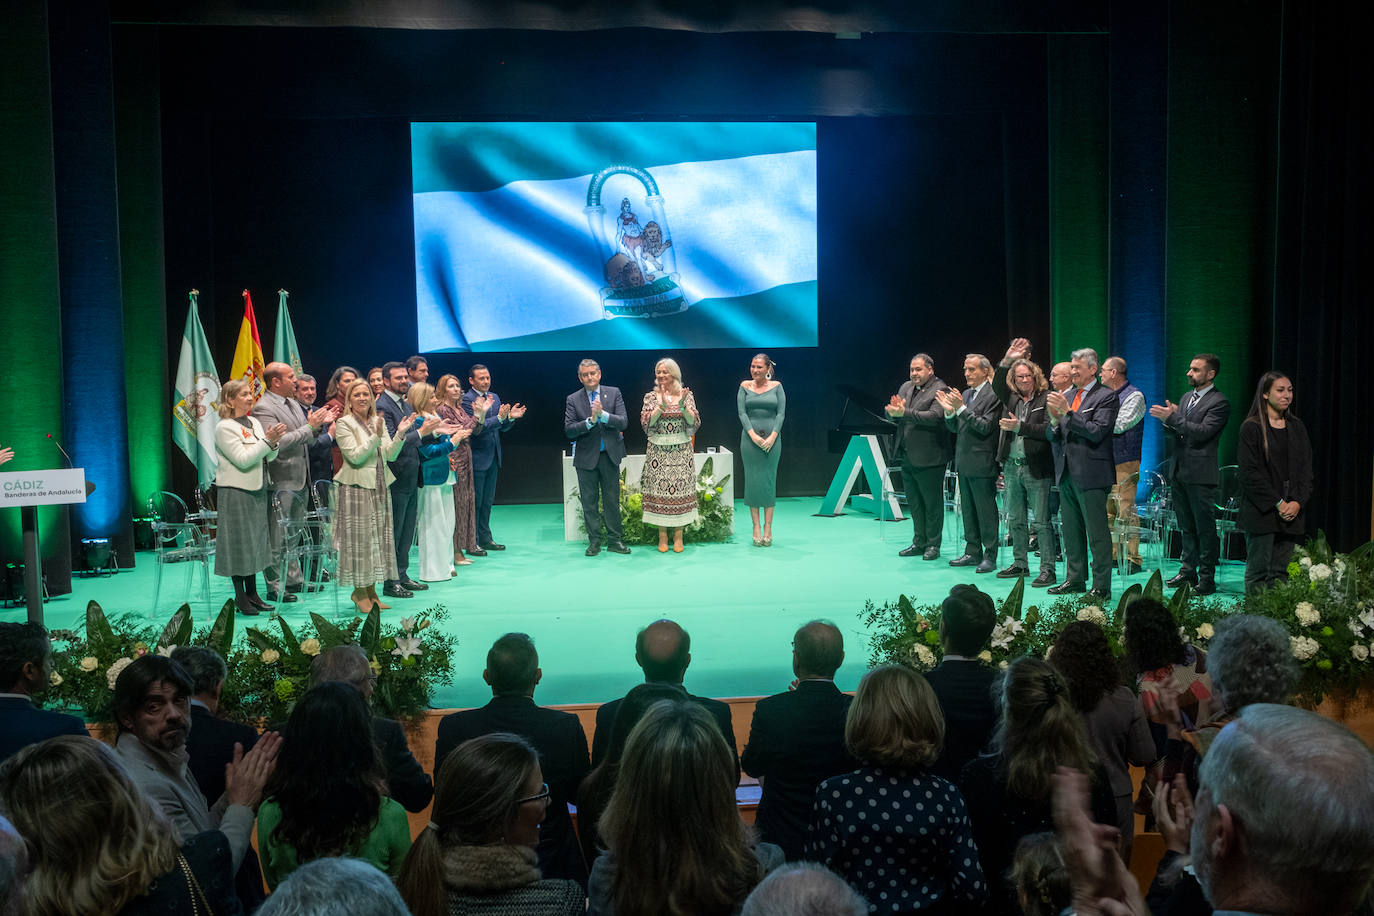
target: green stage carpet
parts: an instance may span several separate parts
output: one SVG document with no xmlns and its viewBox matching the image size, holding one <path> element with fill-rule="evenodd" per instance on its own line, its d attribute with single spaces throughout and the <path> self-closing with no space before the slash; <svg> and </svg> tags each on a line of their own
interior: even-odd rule
<svg viewBox="0 0 1374 916">
<path fill-rule="evenodd" d="M 486 651 L 496 637 L 513 629 L 530 633 L 539 648 L 543 677 L 535 698 L 545 704 L 600 702 L 620 696 L 642 679 L 632 656 L 636 630 L 655 619 L 668 616 L 682 624 L 692 636 L 692 661 L 685 684 L 694 694 L 719 697 L 763 695 L 785 690 L 790 680 L 790 639 L 797 626 L 816 617 L 832 620 L 844 633 L 847 657 L 837 680 L 842 689 L 853 689 L 868 664 L 867 636 L 859 616 L 866 600 L 882 603 L 904 593 L 918 603 L 938 602 L 953 584 L 972 581 L 1000 601 L 1015 582 L 948 567 L 946 561 L 962 552 L 957 519 L 948 515 L 943 557 L 935 563 L 895 555 L 910 539 L 910 522 L 878 522 L 860 511 L 837 517 L 814 517 L 820 497 L 779 500 L 771 548 L 754 548 L 747 507 L 737 502 L 734 540 L 728 544 L 688 545 L 683 554 L 659 554 L 655 547 L 635 547 L 628 557 L 605 552 L 586 559 L 583 543 L 564 542 L 561 505 L 497 506 L 493 520 L 493 532 L 508 548 L 459 569 L 458 577 L 407 600 L 393 600 L 389 617 L 413 616 L 435 603 L 452 611 L 449 623 L 461 642 L 454 660 L 454 683 L 433 698 L 437 708 L 480 705 L 491 696 L 481 677 Z M 140 554 L 136 568 L 110 577 L 74 578 L 74 593 L 51 600 L 44 608 L 49 628 L 82 626 L 87 600 L 96 599 L 111 616 L 126 612 L 147 613 L 154 583 L 152 556 Z M 329 617 L 335 610 L 335 593 L 330 590 L 282 607 L 289 624 L 305 620 L 310 609 Z M 181 565 L 166 567 L 159 624 L 185 599 Z M 1240 595 L 1244 566 L 1229 562 L 1218 575 L 1223 594 Z M 216 609 L 233 594 L 228 580 L 211 576 L 212 605 Z M 1127 579 L 1114 576 L 1113 593 L 1148 577 L 1150 570 Z M 346 592 L 338 596 L 338 612 L 345 621 L 353 611 Z M 0 610 L 0 620 L 24 620 L 23 608 Z M 198 626 L 212 615 L 198 601 L 192 606 Z M 1011 562 L 1011 547 L 1002 548 L 1001 565 Z M 1165 561 L 1166 577 L 1177 570 L 1177 561 Z M 417 552 L 412 554 L 411 573 L 418 571 Z"/>
</svg>

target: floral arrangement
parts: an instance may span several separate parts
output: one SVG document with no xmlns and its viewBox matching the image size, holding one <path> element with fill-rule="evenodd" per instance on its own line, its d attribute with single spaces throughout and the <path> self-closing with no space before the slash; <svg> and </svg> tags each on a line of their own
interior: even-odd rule
<svg viewBox="0 0 1374 916">
<path fill-rule="evenodd" d="M 356 643 L 368 654 L 377 681 L 371 702 L 376 714 L 413 720 L 424 713 L 437 686 L 451 683 L 450 659 L 458 640 L 433 625 L 447 618 L 446 608 L 438 605 L 417 618 L 401 618 L 399 626 L 384 628 L 379 609 L 342 627 L 314 613 L 298 635 L 282 617 L 274 618 L 281 633 L 250 627 L 235 640 L 233 602 L 226 602 L 212 626 L 196 631 L 189 606 L 184 604 L 161 630 L 130 614 L 110 621 L 94 600 L 87 605 L 85 634 L 64 630 L 53 631 L 54 671 L 44 701 L 46 705 L 80 709 L 91 722 L 112 722 L 113 687 L 120 672 L 137 658 L 150 652 L 169 656 L 178 645 L 203 645 L 215 649 L 226 661 L 228 671 L 218 712 L 226 718 L 255 725 L 279 722 L 287 717 L 296 699 L 308 688 L 311 660 L 326 648 Z"/>
<path fill-rule="evenodd" d="M 733 497 L 724 495 L 732 475 L 727 475 L 719 481 L 714 480 L 713 457 L 707 457 L 695 480 L 699 519 L 684 528 L 684 540 L 690 542 L 724 542 L 733 536 L 734 514 Z M 631 544 L 657 544 L 658 528 L 643 522 L 642 494 L 638 482 L 626 480 L 626 470 L 621 470 L 620 505 L 624 542 Z M 569 498 L 579 518 L 579 529 L 586 532 L 578 493 L 575 489 Z"/>
<path fill-rule="evenodd" d="M 1260 593 L 1231 601 L 1197 599 L 1186 584 L 1166 600 L 1161 575 L 1157 570 L 1143 587 L 1137 583 L 1125 592 L 1111 611 L 1094 604 L 1088 595 L 1064 596 L 1043 607 L 1023 607 L 1024 579 L 1019 580 L 999 609 L 989 648 L 979 656 L 984 663 L 1004 668 L 1015 657 L 1028 654 L 1045 657 L 1062 628 L 1075 619 L 1093 620 L 1104 628 L 1115 656 L 1123 656 L 1122 635 L 1126 605 L 1141 596 L 1166 602 L 1178 623 L 1183 641 L 1205 647 L 1215 632 L 1216 621 L 1229 614 L 1244 613 L 1273 618 L 1289 630 L 1293 654 L 1301 666 L 1298 698 L 1314 705 L 1329 693 L 1350 694 L 1374 680 L 1374 541 L 1345 556 L 1334 553 L 1321 534 L 1294 553 L 1288 580 Z M 870 663 L 898 663 L 923 671 L 932 669 L 941 659 L 939 605 L 915 605 L 904 595 L 880 606 L 868 601 L 860 614 L 870 631 Z"/>
</svg>

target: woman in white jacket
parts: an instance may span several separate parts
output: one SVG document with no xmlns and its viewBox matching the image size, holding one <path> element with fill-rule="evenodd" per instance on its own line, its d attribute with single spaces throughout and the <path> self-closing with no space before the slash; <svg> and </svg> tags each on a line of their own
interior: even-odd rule
<svg viewBox="0 0 1374 916">
<path fill-rule="evenodd" d="M 386 465 L 403 449 L 406 431 L 421 417 L 413 413 L 401 420 L 394 438 L 388 435 L 383 419 L 377 415 L 375 399 L 368 381 L 358 379 L 348 386 L 345 395 L 345 412 L 335 423 L 335 437 L 344 462 L 335 477 L 338 491 L 333 537 L 339 560 L 336 580 L 340 586 L 352 586 L 351 599 L 360 613 L 366 614 L 375 606 L 385 609 L 376 592 L 376 583 L 397 577 L 389 486 L 395 478 Z"/>
<path fill-rule="evenodd" d="M 286 431 L 285 424 L 277 424 L 265 430 L 257 419 L 248 415 L 254 404 L 252 389 L 248 382 L 236 378 L 222 387 L 219 411 L 221 418 L 216 427 L 218 514 L 215 557 L 215 574 L 230 577 L 234 586 L 234 599 L 237 610 L 246 615 L 256 615 L 263 609 L 272 608 L 257 594 L 256 575 L 270 564 L 268 495 L 263 464 L 277 457 L 277 442 Z"/>
</svg>

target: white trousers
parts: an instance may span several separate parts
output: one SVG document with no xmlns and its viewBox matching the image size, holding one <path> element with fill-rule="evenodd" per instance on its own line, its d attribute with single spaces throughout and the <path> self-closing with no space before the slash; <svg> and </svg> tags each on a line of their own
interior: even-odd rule
<svg viewBox="0 0 1374 916">
<path fill-rule="evenodd" d="M 419 535 L 419 580 L 427 582 L 447 581 L 454 571 L 453 561 L 454 557 L 453 540 L 456 519 L 452 487 L 449 482 L 442 485 L 420 487 L 419 494 L 418 531 Z"/>
</svg>

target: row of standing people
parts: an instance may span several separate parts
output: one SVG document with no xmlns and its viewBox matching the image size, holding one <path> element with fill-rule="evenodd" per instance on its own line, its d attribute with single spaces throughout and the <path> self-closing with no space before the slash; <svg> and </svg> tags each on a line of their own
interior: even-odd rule
<svg viewBox="0 0 1374 916">
<path fill-rule="evenodd" d="M 967 388 L 961 393 L 936 376 L 933 358 L 922 352 L 911 358 L 910 377 L 885 408 L 898 427 L 898 455 L 914 529 L 912 542 L 900 555 L 939 558 L 944 522 L 944 473 L 952 456 L 958 478 L 965 540 L 964 552 L 949 564 L 1009 578 L 1028 575 L 1032 515 L 1041 568 L 1031 584 L 1064 595 L 1092 590 L 1101 601 L 1109 598 L 1117 551 L 1125 550 L 1131 572 L 1141 570 L 1135 506 L 1147 414 L 1160 421 L 1170 449 L 1167 476 L 1182 542 L 1179 573 L 1167 583 L 1173 588 L 1188 582 L 1201 595 L 1215 593 L 1219 545 L 1216 520 L 1219 482 L 1218 442 L 1230 416 L 1230 403 L 1214 384 L 1221 360 L 1207 352 L 1192 358 L 1187 374 L 1191 389 L 1179 401 L 1147 407 L 1144 393 L 1130 383 L 1124 358 L 1113 356 L 1101 363 L 1092 348 L 1078 349 L 1046 375 L 1032 359 L 1029 340 L 1016 338 L 996 368 L 982 354 L 968 354 L 962 367 Z M 1304 531 L 1303 514 L 1313 490 L 1311 445 L 1301 421 L 1290 412 L 1294 386 L 1281 372 L 1267 372 L 1259 381 L 1253 403 L 1241 429 L 1237 457 L 1242 494 L 1237 522 L 1247 536 L 1246 588 L 1253 590 L 1285 578 L 1287 562 Z M 999 533 L 995 482 L 1004 479 L 1013 562 L 997 572 Z M 1056 542 L 1051 520 L 1056 513 L 1062 518 L 1065 581 L 1056 585 Z M 1126 536 L 1114 541 L 1110 527 L 1118 520 L 1125 525 Z"/>
</svg>

